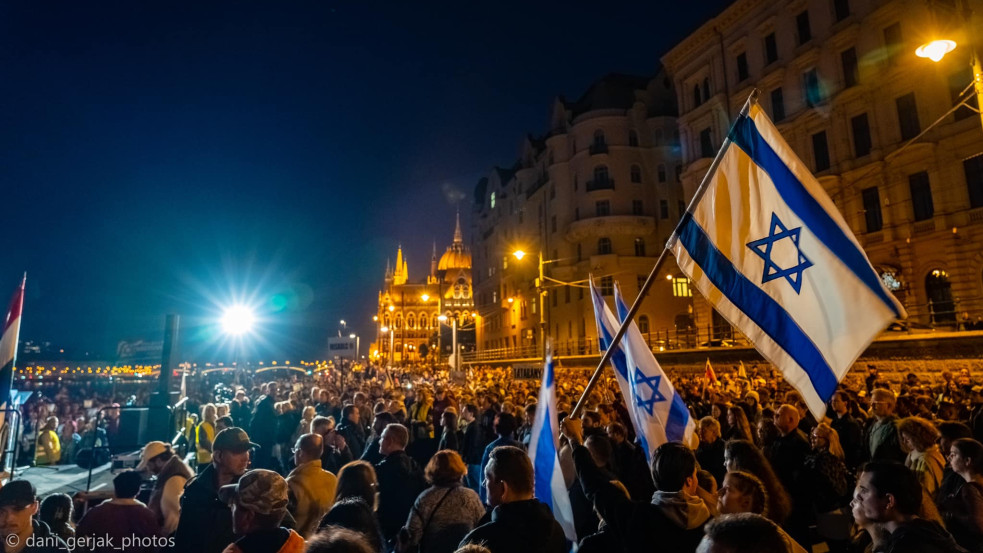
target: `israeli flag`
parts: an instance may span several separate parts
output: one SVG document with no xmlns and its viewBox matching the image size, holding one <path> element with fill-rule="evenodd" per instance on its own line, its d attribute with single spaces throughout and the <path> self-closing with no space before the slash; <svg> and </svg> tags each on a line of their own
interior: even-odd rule
<svg viewBox="0 0 983 553">
<path fill-rule="evenodd" d="M 533 465 L 535 482 L 534 493 L 536 498 L 549 506 L 554 517 L 563 529 L 566 538 L 575 544 L 577 543 L 572 511 L 558 457 L 559 437 L 558 415 L 552 354 L 548 345 L 541 388 L 533 425 L 528 453 Z"/>
<path fill-rule="evenodd" d="M 669 244 L 682 271 L 689 276 L 698 290 L 723 317 L 747 336 L 763 356 L 780 369 L 819 420 L 842 377 L 870 343 L 892 320 L 907 317 L 903 307 L 882 283 L 850 229 L 823 188 L 785 142 L 759 105 L 752 102 L 747 113 L 739 116 L 724 147 L 717 170 L 711 176 L 702 197 L 681 220 Z"/>
<path fill-rule="evenodd" d="M 656 360 L 633 320 L 617 350 L 612 355 L 612 364 L 640 444 L 649 462 L 655 449 L 667 441 L 679 441 L 695 449 L 697 439 L 695 424 L 682 398 L 677 395 L 674 388 Z M 619 314 L 616 318 L 591 280 L 591 293 L 598 325 L 601 348 L 606 350 L 620 325 L 626 318 L 629 310 L 621 295 L 620 286 L 615 286 L 615 303 Z"/>
</svg>

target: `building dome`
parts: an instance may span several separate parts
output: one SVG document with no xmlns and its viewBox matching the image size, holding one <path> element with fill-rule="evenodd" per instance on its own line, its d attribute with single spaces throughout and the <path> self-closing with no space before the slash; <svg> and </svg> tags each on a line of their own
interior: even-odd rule
<svg viewBox="0 0 983 553">
<path fill-rule="evenodd" d="M 442 256 L 439 261 L 438 268 L 439 271 L 446 271 L 460 269 L 466 269 L 470 270 L 472 261 L 470 252 L 466 248 L 451 246 L 447 250 Z"/>
</svg>

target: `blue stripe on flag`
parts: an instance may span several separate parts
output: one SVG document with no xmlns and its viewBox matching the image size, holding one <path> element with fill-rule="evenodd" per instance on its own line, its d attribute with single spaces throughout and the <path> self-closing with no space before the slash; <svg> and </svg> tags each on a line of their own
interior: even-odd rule
<svg viewBox="0 0 983 553">
<path fill-rule="evenodd" d="M 750 117 L 746 115 L 740 115 L 730 134 L 730 139 L 748 155 L 754 163 L 763 169 L 769 176 L 783 200 L 803 222 L 807 228 L 863 282 L 897 317 L 901 316 L 896 304 L 884 289 L 864 254 L 849 238 L 842 229 L 808 191 L 780 157 L 761 135 Z"/>
<path fill-rule="evenodd" d="M 535 497 L 549 506 L 550 510 L 554 510 L 551 484 L 556 452 L 553 441 L 553 432 L 551 426 L 551 413 L 547 404 L 543 429 L 538 436 L 537 451 L 534 468 L 535 480 Z"/>
<path fill-rule="evenodd" d="M 680 223 L 679 239 L 691 258 L 698 264 L 709 279 L 731 302 L 758 326 L 804 369 L 818 395 L 824 402 L 829 400 L 837 386 L 836 376 L 817 347 L 786 311 L 770 296 L 749 280 L 716 248 L 700 226 L 692 218 L 692 214 L 686 213 Z"/>
<path fill-rule="evenodd" d="M 666 424 L 665 430 L 667 441 L 684 442 L 686 428 L 689 420 L 690 414 L 683 400 L 678 393 L 674 393 L 671 404 L 670 410 Z"/>
</svg>

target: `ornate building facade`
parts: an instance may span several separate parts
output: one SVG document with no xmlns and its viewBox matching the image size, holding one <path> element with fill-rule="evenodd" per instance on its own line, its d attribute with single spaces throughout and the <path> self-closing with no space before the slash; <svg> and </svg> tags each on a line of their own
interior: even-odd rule
<svg viewBox="0 0 983 553">
<path fill-rule="evenodd" d="M 410 279 L 408 265 L 400 246 L 397 252 L 395 267 L 387 266 L 383 289 L 379 292 L 376 318 L 378 334 L 375 352 L 378 357 L 394 364 L 417 362 L 429 359 L 436 361 L 438 349 L 442 359 L 450 352 L 456 330 L 458 344 L 465 349 L 474 349 L 474 307 L 472 289 L 471 256 L 469 248 L 465 245 L 458 214 L 452 243 L 438 260 L 435 244 L 429 272 L 423 280 L 414 282 Z"/>
</svg>

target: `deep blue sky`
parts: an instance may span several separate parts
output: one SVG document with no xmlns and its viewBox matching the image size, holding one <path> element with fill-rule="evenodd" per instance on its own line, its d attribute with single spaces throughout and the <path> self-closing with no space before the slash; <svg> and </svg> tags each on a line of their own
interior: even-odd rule
<svg viewBox="0 0 983 553">
<path fill-rule="evenodd" d="M 118 339 L 160 339 L 165 312 L 182 314 L 185 358 L 225 354 L 208 324 L 217 307 L 238 293 L 261 306 L 265 317 L 254 356 L 313 358 L 343 317 L 368 336 L 386 261 L 401 241 L 408 252 L 411 276 L 420 279 L 428 268 L 433 239 L 441 252 L 452 237 L 456 195 L 467 194 L 460 206 L 466 229 L 474 183 L 493 165 L 511 165 L 524 135 L 546 130 L 553 98 L 560 93 L 575 100 L 595 79 L 609 72 L 652 74 L 663 52 L 715 12 L 721 2 L 553 2 L 433 3 L 312 0 L 277 2 L 42 2 L 17 0 L 0 4 L 0 195 L 5 231 L 0 242 L 0 295 L 4 304 L 25 270 L 29 273 L 21 340 L 48 340 L 71 350 L 114 353 Z"/>
</svg>

